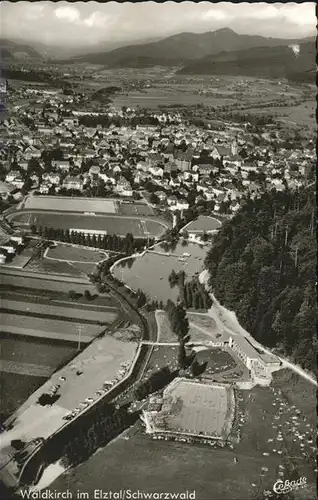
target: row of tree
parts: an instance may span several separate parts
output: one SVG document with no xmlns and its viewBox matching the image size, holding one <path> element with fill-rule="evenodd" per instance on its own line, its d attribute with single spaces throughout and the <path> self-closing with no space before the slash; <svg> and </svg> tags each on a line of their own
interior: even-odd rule
<svg viewBox="0 0 318 500">
<path fill-rule="evenodd" d="M 129 255 L 140 249 L 144 248 L 148 240 L 141 238 L 135 239 L 131 233 L 127 233 L 125 237 L 121 237 L 114 234 L 93 234 L 59 228 L 45 227 L 32 225 L 31 230 L 32 234 L 37 234 L 49 240 L 59 241 L 74 244 L 113 251 Z M 148 241 L 153 245 L 153 239 Z"/>
<path fill-rule="evenodd" d="M 153 373 L 145 380 L 135 385 L 134 392 L 134 398 L 138 401 L 140 401 L 152 393 L 162 389 L 171 382 L 175 375 L 172 373 L 168 367 L 164 367 L 159 370 Z"/>
<path fill-rule="evenodd" d="M 186 310 L 181 303 L 175 304 L 169 299 L 167 302 L 166 309 L 171 327 L 172 330 L 177 337 L 179 342 L 179 347 L 178 360 L 180 369 L 186 368 L 187 364 L 187 358 L 185 348 L 186 343 L 190 340 L 189 327 L 189 322 L 187 317 Z"/>
<path fill-rule="evenodd" d="M 197 278 L 194 278 L 190 281 L 186 281 L 186 273 L 182 270 L 176 273 L 173 269 L 169 276 L 169 282 L 171 287 L 178 286 L 180 293 L 180 300 L 184 305 L 186 309 L 190 308 L 199 309 L 208 309 L 212 306 L 212 302 L 209 295 L 202 284 L 201 284 Z"/>
</svg>

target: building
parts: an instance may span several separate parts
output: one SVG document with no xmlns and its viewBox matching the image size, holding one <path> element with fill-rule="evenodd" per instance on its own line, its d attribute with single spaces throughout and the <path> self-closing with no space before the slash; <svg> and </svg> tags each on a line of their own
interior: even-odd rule
<svg viewBox="0 0 318 500">
<path fill-rule="evenodd" d="M 83 185 L 84 185 L 83 181 L 79 175 L 78 176 L 74 176 L 68 175 L 65 179 L 63 183 L 63 187 L 68 190 L 75 190 L 82 191 L 83 189 Z"/>
<path fill-rule="evenodd" d="M 229 336 L 229 346 L 236 354 L 250 371 L 253 369 L 253 363 L 260 361 L 260 355 L 248 340 L 244 337 L 238 335 L 234 338 Z"/>
</svg>

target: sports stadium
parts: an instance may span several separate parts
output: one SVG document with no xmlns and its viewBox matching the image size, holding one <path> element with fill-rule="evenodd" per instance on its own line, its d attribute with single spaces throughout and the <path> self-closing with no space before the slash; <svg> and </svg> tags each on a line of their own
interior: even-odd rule
<svg viewBox="0 0 318 500">
<path fill-rule="evenodd" d="M 7 215 L 8 221 L 22 229 L 28 229 L 32 226 L 59 229 L 66 229 L 87 234 L 115 234 L 122 237 L 130 233 L 136 238 L 160 238 L 169 227 L 168 223 L 155 215 L 152 208 L 142 203 L 129 203 L 114 199 L 92 198 L 80 198 L 49 196 L 31 196 L 25 197 L 16 211 Z"/>
</svg>

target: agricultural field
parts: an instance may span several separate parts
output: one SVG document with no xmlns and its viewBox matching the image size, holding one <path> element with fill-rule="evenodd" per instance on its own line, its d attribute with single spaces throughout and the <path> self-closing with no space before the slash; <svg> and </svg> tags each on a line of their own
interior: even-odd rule
<svg viewBox="0 0 318 500">
<path fill-rule="evenodd" d="M 211 231 L 219 229 L 221 226 L 221 222 L 216 219 L 212 217 L 204 216 L 199 216 L 198 219 L 191 222 L 185 227 L 186 230 L 192 233 L 196 232 L 201 233 L 204 231 L 208 232 Z"/>
<path fill-rule="evenodd" d="M 237 111 L 238 113 L 245 114 L 247 113 L 253 115 L 264 116 L 271 115 L 279 122 L 285 125 L 292 128 L 306 127 L 313 129 L 316 123 L 315 116 L 314 97 L 311 101 L 304 102 L 296 106 L 273 107 L 269 106 L 265 109 L 254 107 L 256 108 L 250 108 L 245 111 Z"/>
<path fill-rule="evenodd" d="M 5 333 L 17 334 L 18 335 L 44 338 L 51 339 L 59 339 L 74 342 L 78 342 L 79 332 L 81 329 L 81 340 L 83 343 L 90 342 L 96 336 L 104 330 L 105 330 L 105 326 L 101 326 L 93 324 L 83 324 L 79 322 L 65 321 L 54 319 L 41 318 L 1 313 L 1 331 Z"/>
<path fill-rule="evenodd" d="M 15 336 L 7 334 L 3 334 L 1 341 L 1 360 L 9 361 L 25 364 L 25 363 L 36 364 L 43 366 L 52 371 L 58 366 L 66 360 L 70 359 L 76 353 L 77 345 L 66 343 L 58 340 L 50 342 L 45 339 L 35 338 L 24 338 L 19 336 Z"/>
<path fill-rule="evenodd" d="M 188 381 L 184 379 L 177 379 L 168 386 L 164 393 L 164 402 L 161 411 L 152 418 L 158 431 L 163 430 L 179 433 L 183 435 L 202 435 L 216 438 L 225 439 L 230 432 L 234 413 L 234 402 L 233 389 L 228 387 L 214 384 L 207 385 Z"/>
<path fill-rule="evenodd" d="M 132 233 L 135 238 L 144 238 L 148 236 L 153 237 L 158 237 L 162 235 L 168 227 L 168 222 L 155 219 L 150 219 L 140 220 L 140 217 L 126 216 L 96 215 L 96 216 L 67 214 L 44 212 L 39 211 L 28 214 L 27 224 L 30 226 L 34 225 L 38 227 L 50 227 L 58 229 L 68 229 L 72 231 L 108 234 L 115 234 L 119 236 L 126 236 L 127 233 Z M 9 214 L 8 219 L 14 224 L 21 225 L 21 213 Z"/>
<path fill-rule="evenodd" d="M 39 387 L 46 381 L 47 375 L 52 373 L 61 363 L 65 363 L 76 354 L 77 346 L 73 343 L 67 343 L 56 340 L 50 340 L 33 337 L 25 337 L 1 333 L 0 377 L 1 395 L 1 401 L 0 418 L 2 422 L 7 418 Z"/>
<path fill-rule="evenodd" d="M 80 281 L 76 281 L 77 278 L 68 279 L 64 279 L 56 274 L 51 276 L 46 273 L 34 273 L 31 275 L 27 273 L 5 273 L 1 268 L 0 279 L 1 286 L 38 290 L 50 292 L 68 293 L 71 289 L 78 293 L 84 294 L 85 290 L 89 290 L 91 294 L 96 294 L 96 289 L 88 280 L 85 284 L 84 280 Z"/>
<path fill-rule="evenodd" d="M 112 200 L 99 198 L 60 197 L 54 196 L 32 196 L 34 195 L 26 197 L 22 205 L 24 210 L 41 210 L 69 212 L 89 212 L 111 214 L 115 214 L 117 211 L 117 203 Z"/>
<path fill-rule="evenodd" d="M 1 370 L 0 373 L 1 397 L 1 405 L 0 416 L 1 422 L 5 421 L 13 412 L 17 410 L 27 397 L 45 382 L 46 378 L 42 377 L 30 376 L 26 374 L 18 374 L 10 372 L 5 372 Z"/>
<path fill-rule="evenodd" d="M 34 314 L 46 316 L 55 316 L 61 318 L 79 320 L 83 320 L 92 322 L 111 323 L 115 320 L 117 316 L 115 308 L 108 308 L 103 311 L 99 308 L 96 310 L 86 307 L 87 308 L 77 306 L 73 307 L 67 307 L 58 305 L 51 302 L 46 304 L 42 304 L 37 302 L 19 301 L 1 298 L 1 310 L 8 310 L 21 313 L 22 314 Z"/>
<path fill-rule="evenodd" d="M 220 99 L 218 95 L 210 96 L 201 95 L 190 90 L 184 90 L 184 88 L 176 88 L 171 86 L 170 88 L 160 88 L 157 84 L 155 87 L 150 89 L 145 92 L 132 91 L 125 95 L 118 95 L 113 100 L 113 105 L 118 108 L 125 106 L 136 108 L 138 106 L 141 108 L 156 108 L 161 106 L 165 107 L 174 105 L 179 106 L 197 106 L 195 105 L 218 106 L 220 103 Z M 230 95 L 229 97 L 221 99 L 223 104 L 231 104 L 233 100 Z"/>
</svg>

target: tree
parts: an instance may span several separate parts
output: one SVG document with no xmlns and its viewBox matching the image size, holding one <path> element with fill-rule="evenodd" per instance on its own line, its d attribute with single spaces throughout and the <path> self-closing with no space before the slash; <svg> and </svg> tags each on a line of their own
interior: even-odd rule
<svg viewBox="0 0 318 500">
<path fill-rule="evenodd" d="M 68 297 L 72 300 L 75 300 L 77 298 L 77 294 L 74 290 L 70 290 L 68 293 Z"/>
<path fill-rule="evenodd" d="M 91 294 L 89 290 L 85 290 L 84 295 L 85 299 L 89 301 L 89 300 L 93 299 L 92 298 Z"/>
<path fill-rule="evenodd" d="M 185 228 L 182 232 L 182 237 L 185 239 L 189 239 L 189 234 L 187 230 Z"/>
<path fill-rule="evenodd" d="M 149 200 L 151 204 L 159 204 L 160 202 L 159 198 L 158 197 L 155 193 L 152 192 L 150 195 L 150 196 Z"/>
</svg>

